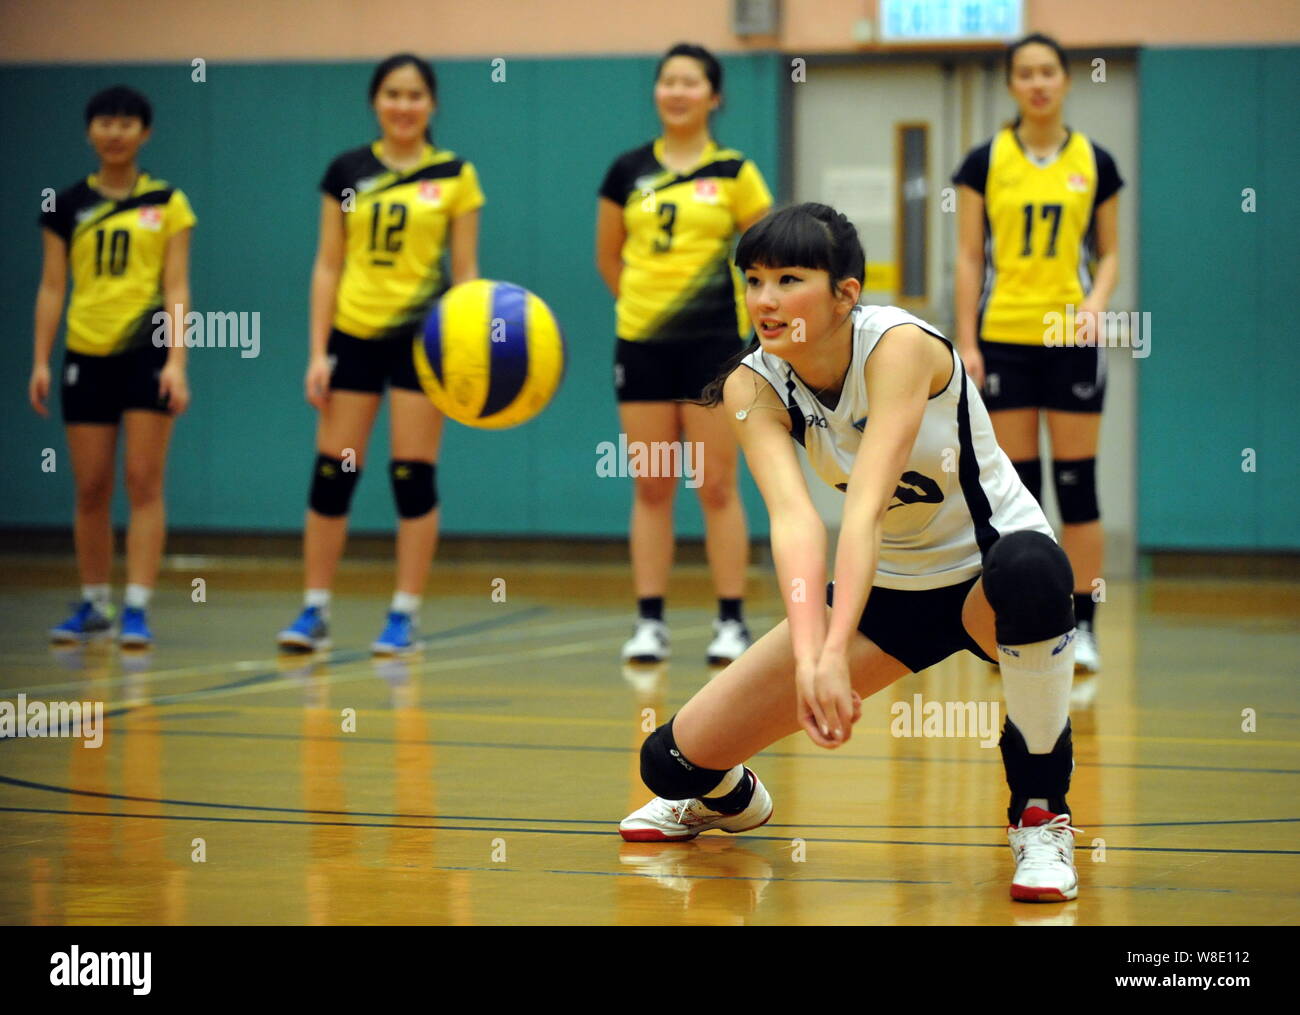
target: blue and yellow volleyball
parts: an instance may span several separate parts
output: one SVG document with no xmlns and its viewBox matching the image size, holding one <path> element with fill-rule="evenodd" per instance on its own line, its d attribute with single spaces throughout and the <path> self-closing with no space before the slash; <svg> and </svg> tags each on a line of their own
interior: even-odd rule
<svg viewBox="0 0 1300 1015">
<path fill-rule="evenodd" d="M 476 428 L 501 429 L 519 425 L 537 416 L 551 400 L 563 379 L 565 353 L 562 332 L 548 305 L 531 291 L 507 282 L 480 279 L 459 284 L 448 290 L 427 318 L 423 336 L 416 338 L 414 353 L 416 369 L 423 388 L 438 409 L 453 420 Z"/>
</svg>

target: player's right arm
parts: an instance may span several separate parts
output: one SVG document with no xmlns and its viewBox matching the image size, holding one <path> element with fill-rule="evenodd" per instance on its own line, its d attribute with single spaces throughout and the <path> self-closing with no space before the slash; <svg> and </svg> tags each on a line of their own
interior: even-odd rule
<svg viewBox="0 0 1300 1015">
<path fill-rule="evenodd" d="M 310 352 L 306 383 L 306 395 L 308 402 L 317 408 L 322 408 L 328 391 L 329 373 L 327 349 L 336 303 L 337 293 L 346 251 L 346 237 L 342 207 L 338 200 L 328 195 L 322 195 L 318 248 L 312 274 L 310 298 Z"/>
<path fill-rule="evenodd" d="M 723 389 L 725 409 L 769 513 L 771 548 L 789 624 L 796 665 L 796 680 L 802 693 L 816 669 L 826 637 L 826 611 L 825 602 L 827 537 L 825 527 L 813 504 L 791 439 L 788 412 L 769 383 L 748 366 L 740 366 L 728 377 Z M 803 719 L 804 701 L 800 701 L 800 720 L 816 743 L 829 746 Z"/>
<path fill-rule="evenodd" d="M 43 265 L 35 305 L 33 367 L 29 384 L 29 400 L 34 410 L 42 416 L 48 416 L 47 402 L 50 385 L 49 362 L 62 310 L 67 281 L 67 247 L 64 240 L 48 228 L 43 228 Z"/>
<path fill-rule="evenodd" d="M 627 235 L 623 217 L 623 208 L 607 197 L 599 197 L 598 201 L 596 235 L 596 266 L 603 280 L 617 300 L 619 293 L 619 283 L 623 267 L 622 250 Z"/>
<path fill-rule="evenodd" d="M 966 371 L 978 387 L 982 387 L 984 379 L 983 360 L 978 346 L 977 317 L 985 266 L 984 257 L 984 196 L 964 183 L 958 187 L 958 239 L 955 272 L 955 302 L 957 347 Z"/>
</svg>

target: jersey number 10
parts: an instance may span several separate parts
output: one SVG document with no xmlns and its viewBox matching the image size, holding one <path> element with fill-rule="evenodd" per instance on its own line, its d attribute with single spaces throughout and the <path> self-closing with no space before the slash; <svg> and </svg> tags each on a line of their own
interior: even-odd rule
<svg viewBox="0 0 1300 1015">
<path fill-rule="evenodd" d="M 1056 255 L 1056 246 L 1063 206 L 1059 204 L 1045 204 L 1039 206 L 1040 218 L 1046 219 L 1051 218 L 1051 230 L 1045 256 L 1052 257 Z M 1027 204 L 1023 206 L 1024 220 L 1024 238 L 1021 257 L 1033 257 L 1031 238 L 1034 215 L 1034 204 Z"/>
<path fill-rule="evenodd" d="M 130 234 L 127 230 L 112 230 L 108 243 L 108 262 L 107 267 L 109 275 L 122 276 L 126 271 L 129 248 Z M 96 231 L 95 272 L 97 276 L 104 274 L 105 230 L 100 229 Z"/>
</svg>

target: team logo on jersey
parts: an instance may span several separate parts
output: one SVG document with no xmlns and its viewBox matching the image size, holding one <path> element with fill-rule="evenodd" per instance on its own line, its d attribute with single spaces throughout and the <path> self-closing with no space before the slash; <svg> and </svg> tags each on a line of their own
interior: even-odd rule
<svg viewBox="0 0 1300 1015">
<path fill-rule="evenodd" d="M 385 178 L 381 176 L 372 176 L 357 180 L 355 184 L 355 189 L 358 194 L 363 194 L 373 189 Z"/>
<path fill-rule="evenodd" d="M 916 503 L 941 503 L 944 499 L 943 492 L 934 479 L 909 469 L 903 473 L 894 493 L 897 503 L 891 503 L 887 510 Z"/>
<path fill-rule="evenodd" d="M 825 429 L 828 428 L 828 421 L 823 417 L 818 416 L 811 414 L 805 415 L 805 422 L 807 426 L 821 428 Z"/>
<path fill-rule="evenodd" d="M 441 186 L 436 182 L 432 180 L 423 180 L 420 184 L 418 193 L 421 200 L 430 203 L 436 204 L 440 202 L 442 197 L 442 193 Z"/>
<path fill-rule="evenodd" d="M 853 421 L 852 425 L 858 432 L 864 432 L 865 425 L 868 417 L 865 416 L 860 419 Z"/>
<path fill-rule="evenodd" d="M 1087 177 L 1078 173 L 1072 173 L 1067 178 L 1067 185 L 1070 190 L 1077 193 L 1082 193 L 1087 191 L 1089 185 Z"/>
<path fill-rule="evenodd" d="M 715 204 L 719 201 L 719 188 L 716 180 L 708 179 L 697 179 L 694 183 L 694 197 L 697 202 Z"/>
<path fill-rule="evenodd" d="M 140 207 L 138 220 L 140 228 L 152 231 L 160 231 L 163 223 L 163 212 L 160 206 L 151 205 Z"/>
<path fill-rule="evenodd" d="M 893 495 L 896 502 L 890 504 L 887 510 L 916 503 L 941 503 L 944 499 L 943 491 L 935 480 L 922 474 L 909 470 L 900 475 L 900 482 Z M 842 492 L 847 492 L 847 482 L 836 484 L 836 488 Z"/>
</svg>

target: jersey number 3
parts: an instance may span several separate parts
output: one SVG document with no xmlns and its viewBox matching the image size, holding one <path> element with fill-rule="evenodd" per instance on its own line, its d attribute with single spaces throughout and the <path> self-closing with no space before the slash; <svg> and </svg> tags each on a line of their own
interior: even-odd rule
<svg viewBox="0 0 1300 1015">
<path fill-rule="evenodd" d="M 663 253 L 670 250 L 672 239 L 672 234 L 677 208 L 675 203 L 663 203 L 658 206 L 660 225 L 663 235 L 655 238 L 653 248 L 655 252 Z"/>
</svg>

